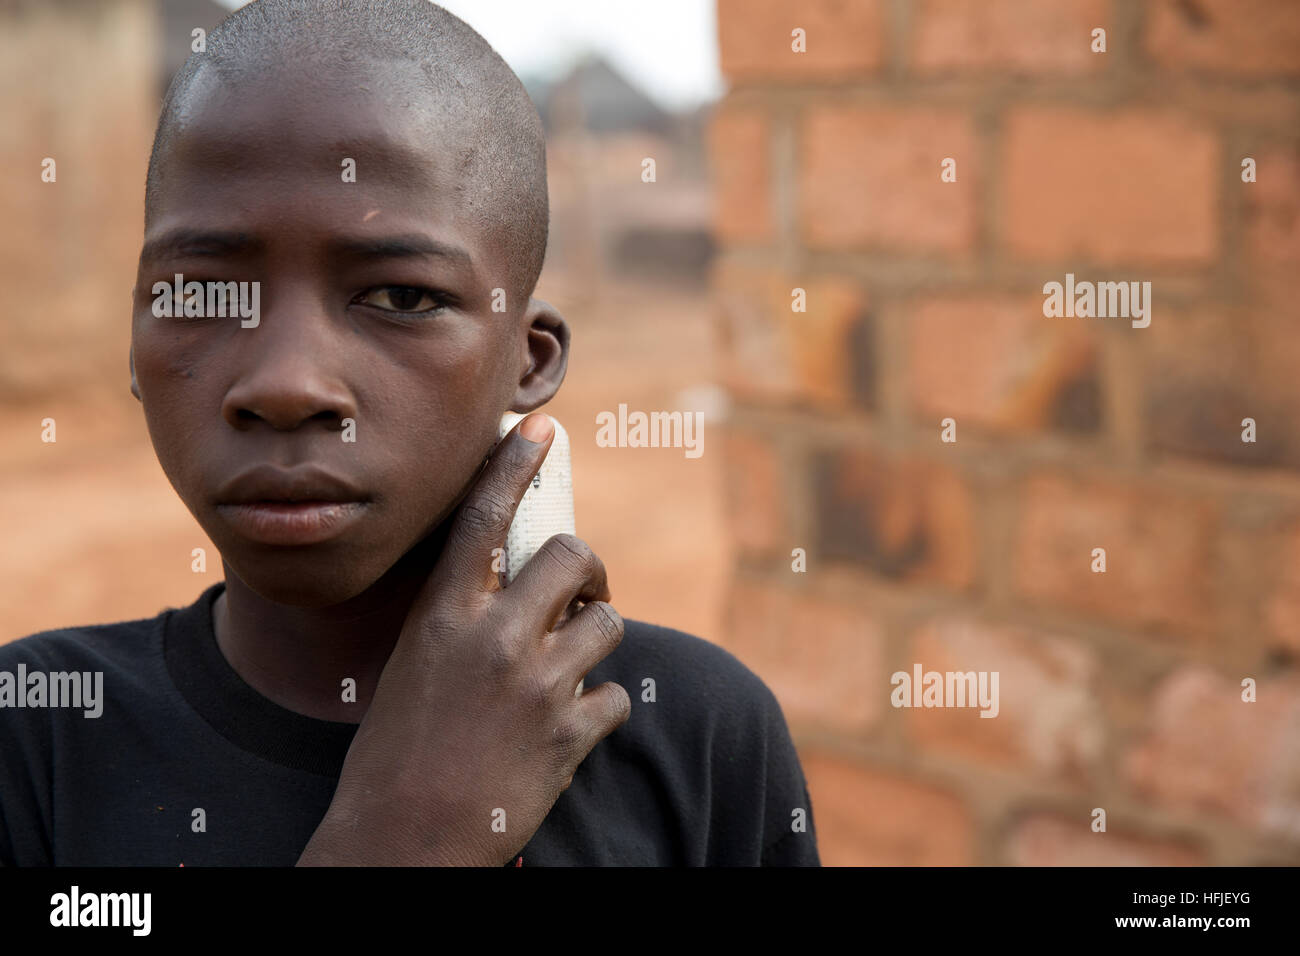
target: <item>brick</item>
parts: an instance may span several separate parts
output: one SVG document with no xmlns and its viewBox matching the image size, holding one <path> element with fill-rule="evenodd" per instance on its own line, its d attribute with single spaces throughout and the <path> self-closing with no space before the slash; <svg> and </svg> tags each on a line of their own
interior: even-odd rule
<svg viewBox="0 0 1300 956">
<path fill-rule="evenodd" d="M 879 720 L 887 703 L 882 696 L 864 692 L 864 688 L 885 684 L 882 628 L 865 602 L 851 603 L 830 596 L 791 591 L 782 582 L 764 583 L 742 579 L 733 583 L 728 595 L 727 625 L 723 645 L 762 678 L 776 695 L 793 728 L 816 726 L 849 735 L 866 734 Z"/>
<path fill-rule="evenodd" d="M 856 281 L 835 275 L 797 276 L 735 265 L 723 265 L 716 274 L 721 344 L 721 376 L 724 384 L 742 398 L 796 404 L 811 408 L 842 410 L 871 408 L 874 402 L 875 372 L 873 345 L 874 324 L 867 307 L 866 292 Z M 803 288 L 807 312 L 792 312 L 793 289 Z"/>
<path fill-rule="evenodd" d="M 1273 578 L 1263 610 L 1265 634 L 1278 646 L 1300 658 L 1300 521 L 1276 533 L 1281 560 L 1274 565 L 1271 561 L 1265 573 Z"/>
<path fill-rule="evenodd" d="M 719 375 L 722 384 L 741 400 L 785 402 L 798 400 L 798 387 L 787 346 L 788 338 L 780 309 L 776 302 L 785 283 L 771 271 L 723 261 L 715 270 L 713 283 L 717 304 Z"/>
<path fill-rule="evenodd" d="M 718 238 L 725 242 L 767 242 L 775 236 L 769 151 L 770 125 L 765 115 L 756 111 L 722 108 L 709 123 L 713 181 L 715 185 L 715 230 Z"/>
<path fill-rule="evenodd" d="M 947 296 L 920 300 L 913 306 L 908 322 L 907 378 L 914 416 L 936 429 L 944 416 L 957 420 L 959 441 L 963 427 L 972 425 L 989 430 L 1021 433 L 1055 429 L 1086 433 L 1098 430 L 1101 419 L 1101 396 L 1094 328 L 1083 324 L 1068 324 L 1042 317 L 1042 298 L 1000 298 L 981 296 Z"/>
<path fill-rule="evenodd" d="M 819 452 L 812 463 L 816 554 L 821 558 L 854 563 L 884 578 L 917 583 L 935 584 L 958 590 L 968 589 L 975 580 L 976 537 L 973 494 L 964 479 L 946 464 L 914 457 L 897 457 L 867 448 L 842 448 Z"/>
<path fill-rule="evenodd" d="M 1214 542 L 1218 526 L 1218 512 L 1211 503 L 1163 487 L 1125 483 L 1110 479 L 1069 477 L 1040 473 L 1026 479 L 1018 497 L 1024 503 L 1016 532 L 1014 579 L 1017 593 L 1032 602 L 1058 605 L 1111 621 L 1184 637 L 1201 636 L 1212 630 L 1215 618 Z M 1107 572 L 1091 571 L 1093 548 L 1105 548 Z"/>
<path fill-rule="evenodd" d="M 781 477 L 780 459 L 771 441 L 760 435 L 731 429 L 726 432 L 724 453 L 726 457 L 725 480 L 727 491 L 725 498 L 731 539 L 743 555 L 769 558 L 783 551 L 788 555 L 790 548 L 788 524 L 786 517 L 786 492 Z"/>
<path fill-rule="evenodd" d="M 1217 254 L 1216 215 L 1219 148 L 1217 137 L 1200 124 L 1172 114 L 1132 110 L 1111 113 L 1035 106 L 1015 110 L 1006 118 L 1001 184 L 1003 198 L 1001 241 L 1010 253 L 1031 260 L 1075 260 L 1105 264 L 1210 264 Z M 1097 279 L 1138 279 L 1138 275 L 1079 276 Z"/>
<path fill-rule="evenodd" d="M 786 350 L 802 399 L 817 407 L 843 410 L 873 407 L 875 382 L 874 325 L 864 289 L 855 281 L 841 276 L 824 275 L 801 277 L 778 290 L 771 302 L 774 315 L 779 316 L 785 332 Z M 793 291 L 796 287 L 804 290 L 804 312 L 792 312 Z"/>
<path fill-rule="evenodd" d="M 718 37 L 721 69 L 725 76 L 738 81 L 770 79 L 799 80 L 821 80 L 869 74 L 879 69 L 884 57 L 884 19 L 881 0 L 806 0 L 794 5 L 785 0 L 718 0 Z M 806 35 L 806 53 L 792 51 L 792 30 L 802 27 Z"/>
<path fill-rule="evenodd" d="M 959 797 L 943 789 L 884 771 L 865 768 L 827 754 L 814 751 L 799 754 L 809 788 L 822 863 L 828 866 L 962 866 L 975 864 L 973 818 Z"/>
<path fill-rule="evenodd" d="M 1145 732 L 1123 757 L 1125 780 L 1145 798 L 1168 807 L 1224 817 L 1300 845 L 1300 678 L 1294 675 L 1271 677 L 1261 674 L 1242 674 L 1257 679 L 1257 700 L 1253 703 L 1242 702 L 1240 677 L 1224 677 L 1201 667 L 1183 666 L 1154 689 Z"/>
<path fill-rule="evenodd" d="M 1253 299 L 1233 304 L 1200 306 L 1164 311 L 1141 335 L 1144 436 L 1150 450 L 1230 464 L 1300 468 L 1300 394 L 1294 386 L 1295 369 L 1300 367 L 1300 339 L 1293 335 L 1300 313 L 1287 279 L 1274 283 L 1259 282 Z M 1249 417 L 1256 421 L 1256 442 L 1242 442 L 1242 420 Z"/>
<path fill-rule="evenodd" d="M 1296 75 L 1300 69 L 1300 6 L 1268 0 L 1152 0 L 1147 11 L 1144 50 L 1154 62 L 1169 68 L 1238 75 Z"/>
<path fill-rule="evenodd" d="M 974 71 L 985 71 L 1026 75 L 1075 75 L 1092 73 L 1104 68 L 1106 56 L 1091 52 L 1091 30 L 1097 27 L 1110 28 L 1109 6 L 1102 0 L 1059 0 L 1048 5 L 1035 0 L 984 0 L 975 4 L 964 0 L 922 0 L 914 6 L 910 61 L 915 72 L 923 74 Z"/>
<path fill-rule="evenodd" d="M 971 117 L 959 112 L 924 108 L 811 106 L 801 128 L 801 154 L 799 172 L 800 226 L 803 239 L 812 246 L 821 248 L 875 246 L 890 252 L 956 254 L 970 252 L 976 235 L 978 163 Z M 941 182 L 941 161 L 947 157 L 957 160 L 957 180 L 950 183 Z"/>
<path fill-rule="evenodd" d="M 1186 842 L 1146 837 L 1129 831 L 1112 829 L 1116 821 L 1108 814 L 1106 832 L 1093 832 L 1091 810 L 1075 820 L 1057 814 L 1035 813 L 1018 822 L 1008 837 L 1005 852 L 1011 864 L 1021 866 L 1206 866 L 1209 862 L 1203 850 Z"/>
<path fill-rule="evenodd" d="M 1093 651 L 1063 638 L 1014 627 L 999 627 L 960 617 L 947 617 L 923 622 L 909 642 L 909 657 L 902 669 L 911 675 L 914 662 L 924 671 L 998 673 L 995 717 L 980 717 L 981 707 L 901 708 L 896 712 L 911 743 L 923 749 L 949 753 L 978 764 L 1088 781 L 1102 753 L 1105 734 L 1104 719 L 1093 687 L 1098 666 Z"/>
<path fill-rule="evenodd" d="M 1243 203 L 1246 234 L 1251 266 L 1256 268 L 1277 269 L 1293 274 L 1300 263 L 1300 148 L 1260 150 L 1254 157 L 1257 163 L 1255 183 L 1241 183 L 1239 173 L 1234 188 L 1240 188 Z M 1238 157 L 1235 162 L 1239 169 L 1242 156 Z"/>
</svg>

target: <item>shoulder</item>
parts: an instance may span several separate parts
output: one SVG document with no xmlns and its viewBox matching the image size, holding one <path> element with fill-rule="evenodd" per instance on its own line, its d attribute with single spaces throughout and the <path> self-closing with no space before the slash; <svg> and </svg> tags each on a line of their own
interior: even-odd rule
<svg viewBox="0 0 1300 956">
<path fill-rule="evenodd" d="M 725 754 L 728 761 L 746 754 L 756 761 L 788 763 L 794 759 L 789 732 L 780 704 L 766 684 L 732 653 L 717 644 L 677 629 L 637 620 L 625 620 L 625 635 L 619 646 L 588 675 L 587 686 L 610 680 L 622 685 L 632 701 L 633 713 L 628 725 L 650 746 L 667 748 L 690 759 L 708 754 Z"/>
<path fill-rule="evenodd" d="M 692 634 L 670 627 L 633 619 L 626 619 L 624 640 L 613 653 L 642 661 L 660 663 L 671 666 L 704 668 L 743 681 L 758 681 L 757 677 L 736 657 L 720 645 Z"/>
<path fill-rule="evenodd" d="M 630 694 L 653 689 L 657 698 L 669 697 L 682 706 L 695 705 L 701 712 L 721 712 L 734 717 L 741 714 L 758 715 L 781 711 L 775 697 L 763 681 L 733 654 L 717 644 L 681 630 L 628 618 L 622 642 L 592 675 L 621 682 Z M 648 678 L 654 685 L 644 685 Z"/>
<path fill-rule="evenodd" d="M 169 611 L 165 610 L 155 617 L 108 623 L 62 627 L 39 632 L 0 645 L 0 667 L 20 663 L 34 663 L 60 669 L 75 665 L 82 669 L 93 664 L 110 665 L 143 650 L 153 637 L 161 633 L 162 621 Z"/>
<path fill-rule="evenodd" d="M 0 645 L 0 681 L 11 681 L 16 689 L 18 684 L 36 679 L 32 675 L 44 673 L 46 680 L 54 680 L 56 675 L 98 675 L 111 697 L 134 699 L 154 696 L 158 691 L 165 666 L 163 662 L 163 628 L 170 608 L 153 617 L 108 623 L 61 627 L 40 632 Z"/>
<path fill-rule="evenodd" d="M 146 665 L 159 642 L 150 639 L 158 618 L 106 624 L 66 627 L 43 631 L 0 645 L 0 811 L 0 864 L 26 863 L 52 866 L 56 776 L 61 766 L 77 774 L 88 748 L 114 744 L 110 737 L 119 724 L 95 719 L 118 712 L 111 701 L 137 702 L 158 691 L 157 669 Z"/>
<path fill-rule="evenodd" d="M 624 686 L 632 701 L 630 720 L 609 738 L 640 766 L 653 766 L 657 788 L 673 793 L 672 806 L 690 808 L 689 815 L 708 824 L 688 842 L 687 858 L 699 864 L 818 865 L 808 791 L 800 762 L 779 702 L 764 682 L 731 652 L 714 643 L 683 631 L 638 620 L 626 620 L 623 642 L 588 675 L 588 687 L 610 679 Z M 792 815 L 803 821 L 799 830 L 791 830 Z"/>
</svg>

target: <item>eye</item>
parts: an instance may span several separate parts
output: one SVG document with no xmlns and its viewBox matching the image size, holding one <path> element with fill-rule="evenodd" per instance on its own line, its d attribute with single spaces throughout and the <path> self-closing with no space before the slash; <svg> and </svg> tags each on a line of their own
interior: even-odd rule
<svg viewBox="0 0 1300 956">
<path fill-rule="evenodd" d="M 446 306 L 446 297 L 432 290 L 420 287 L 392 285 L 371 288 L 362 293 L 355 299 L 353 303 L 369 305 L 387 311 L 403 313 L 419 313 L 435 311 Z"/>
<path fill-rule="evenodd" d="M 208 318 L 235 315 L 239 313 L 242 284 L 228 280 L 213 279 L 200 275 L 185 275 L 178 297 L 174 282 L 169 279 L 161 279 L 148 285 L 149 293 L 147 300 L 155 316 L 195 322 Z"/>
</svg>

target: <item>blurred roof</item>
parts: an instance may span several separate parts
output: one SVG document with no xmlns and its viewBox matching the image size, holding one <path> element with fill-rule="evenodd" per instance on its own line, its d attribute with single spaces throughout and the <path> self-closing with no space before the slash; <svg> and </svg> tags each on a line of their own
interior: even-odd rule
<svg viewBox="0 0 1300 956">
<path fill-rule="evenodd" d="M 525 83 L 549 132 L 558 124 L 577 123 L 587 130 L 600 133 L 612 133 L 636 130 L 657 133 L 667 133 L 672 125 L 672 118 L 645 93 L 620 73 L 601 54 L 587 53 L 564 76 L 552 82 L 529 78 Z"/>
</svg>

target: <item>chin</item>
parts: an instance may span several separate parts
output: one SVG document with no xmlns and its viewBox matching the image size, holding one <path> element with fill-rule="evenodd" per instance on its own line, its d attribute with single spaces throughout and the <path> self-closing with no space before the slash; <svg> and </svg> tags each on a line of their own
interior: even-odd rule
<svg viewBox="0 0 1300 956">
<path fill-rule="evenodd" d="M 357 559 L 352 552 L 331 554 L 314 554 L 304 548 L 294 553 L 285 552 L 241 557 L 231 560 L 223 551 L 223 563 L 228 574 L 236 574 L 247 587 L 265 600 L 279 604 L 307 609 L 325 608 L 344 603 L 363 593 L 380 579 L 389 567 L 371 553 L 369 561 Z"/>
</svg>

